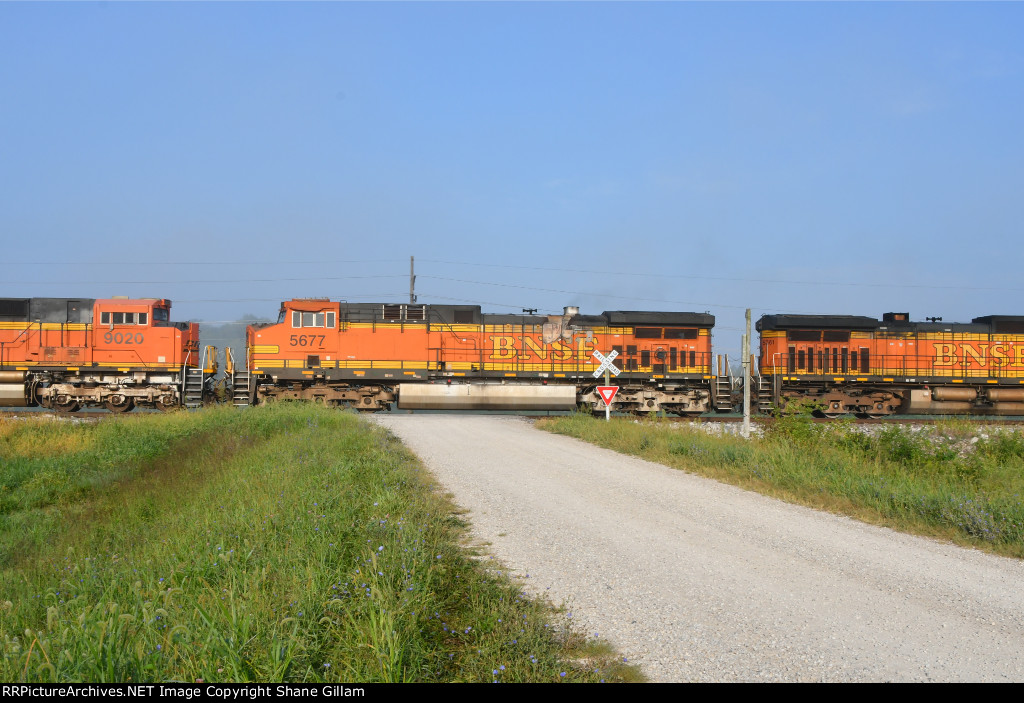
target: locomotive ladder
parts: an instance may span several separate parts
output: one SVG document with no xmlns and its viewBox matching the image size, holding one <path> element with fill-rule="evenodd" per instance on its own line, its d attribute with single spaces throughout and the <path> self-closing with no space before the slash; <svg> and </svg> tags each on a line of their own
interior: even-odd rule
<svg viewBox="0 0 1024 703">
<path fill-rule="evenodd" d="M 718 374 L 714 377 L 712 390 L 713 394 L 713 407 L 716 412 L 729 412 L 733 410 L 732 391 L 732 379 L 728 364 L 728 359 L 719 355 L 718 360 Z"/>
<path fill-rule="evenodd" d="M 249 406 L 250 402 L 250 375 L 248 369 L 235 371 L 232 377 L 232 402 L 234 406 L 239 407 Z"/>
<path fill-rule="evenodd" d="M 763 415 L 771 414 L 773 403 L 771 383 L 763 376 L 760 375 L 756 377 L 756 386 L 752 389 L 756 391 L 756 412 Z"/>
<path fill-rule="evenodd" d="M 190 367 L 186 369 L 184 396 L 184 407 L 191 409 L 202 407 L 203 402 L 203 387 L 204 383 L 202 367 Z"/>
<path fill-rule="evenodd" d="M 732 395 L 732 380 L 727 376 L 717 376 L 714 381 L 714 409 L 718 412 L 729 412 L 733 410 Z"/>
<path fill-rule="evenodd" d="M 236 368 L 233 356 L 232 349 L 229 347 L 225 349 L 227 365 L 227 370 L 230 376 L 231 384 L 232 404 L 237 407 L 244 407 L 250 404 L 251 381 L 247 362 L 245 367 L 240 369 Z"/>
</svg>

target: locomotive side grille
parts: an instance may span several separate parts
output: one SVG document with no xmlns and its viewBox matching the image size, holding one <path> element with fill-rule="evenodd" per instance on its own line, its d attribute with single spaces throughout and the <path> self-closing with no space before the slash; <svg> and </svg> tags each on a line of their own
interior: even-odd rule
<svg viewBox="0 0 1024 703">
<path fill-rule="evenodd" d="M 29 299 L 0 299 L 0 319 L 11 320 L 27 320 L 29 316 Z"/>
</svg>

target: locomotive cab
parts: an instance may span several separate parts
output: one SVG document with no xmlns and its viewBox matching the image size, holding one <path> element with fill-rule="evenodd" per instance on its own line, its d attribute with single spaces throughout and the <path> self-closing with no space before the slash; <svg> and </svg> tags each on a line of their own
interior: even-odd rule
<svg viewBox="0 0 1024 703">
<path fill-rule="evenodd" d="M 95 301 L 92 334 L 93 362 L 100 365 L 120 364 L 124 366 L 200 366 L 198 323 L 175 323 L 170 321 L 171 300 L 163 299 L 139 299 L 113 298 Z"/>
</svg>

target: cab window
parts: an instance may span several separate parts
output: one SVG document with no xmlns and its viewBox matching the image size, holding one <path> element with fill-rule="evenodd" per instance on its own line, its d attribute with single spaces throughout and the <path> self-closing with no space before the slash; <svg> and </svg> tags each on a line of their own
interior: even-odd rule
<svg viewBox="0 0 1024 703">
<path fill-rule="evenodd" d="M 299 328 L 315 327 L 320 328 L 334 328 L 336 323 L 336 313 L 332 311 L 318 312 L 308 312 L 292 311 L 292 328 Z"/>
<path fill-rule="evenodd" d="M 144 312 L 137 313 L 133 312 L 101 312 L 100 321 L 100 325 L 144 325 L 148 324 L 148 313 Z"/>
</svg>

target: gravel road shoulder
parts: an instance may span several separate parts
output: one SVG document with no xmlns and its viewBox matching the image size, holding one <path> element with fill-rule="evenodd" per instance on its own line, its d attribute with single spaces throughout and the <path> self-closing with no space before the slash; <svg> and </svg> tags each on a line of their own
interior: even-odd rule
<svg viewBox="0 0 1024 703">
<path fill-rule="evenodd" d="M 517 573 L 531 590 L 567 604 L 577 622 L 610 642 L 655 681 L 1024 681 L 1024 563 L 893 531 L 790 504 L 535 429 L 529 421 L 516 417 L 423 414 L 373 416 L 415 452 L 468 514 L 475 537 L 490 543 L 493 554 Z"/>
</svg>

